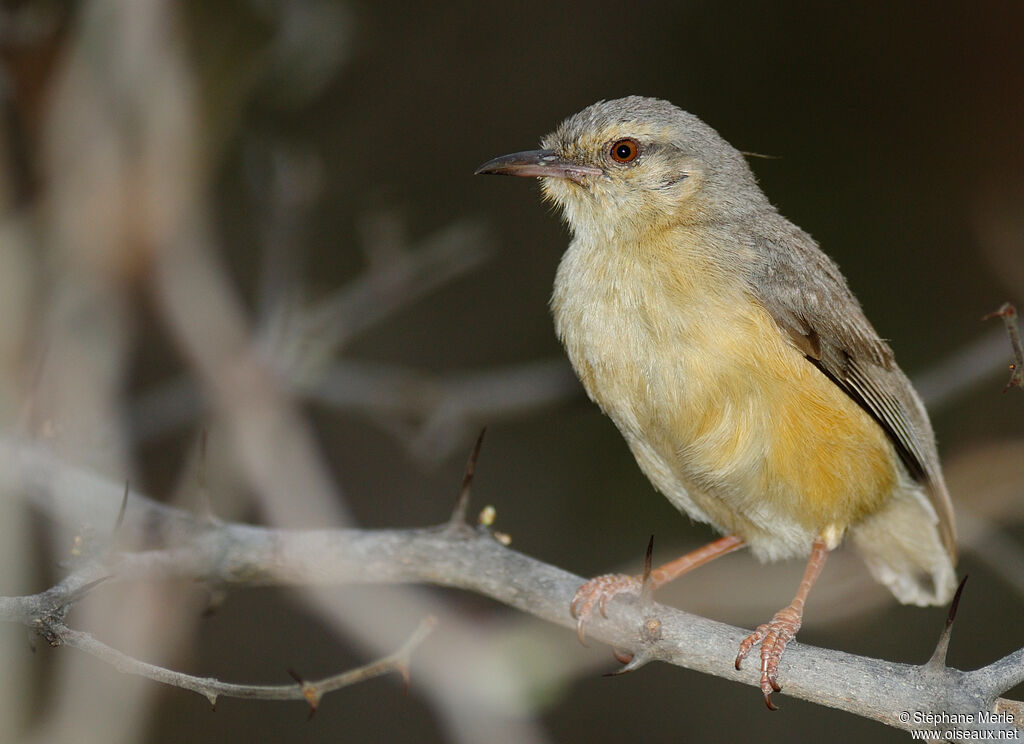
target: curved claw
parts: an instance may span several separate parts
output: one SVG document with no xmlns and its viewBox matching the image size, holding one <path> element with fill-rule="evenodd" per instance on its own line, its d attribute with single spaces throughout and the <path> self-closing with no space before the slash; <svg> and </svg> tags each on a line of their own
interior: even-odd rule
<svg viewBox="0 0 1024 744">
<path fill-rule="evenodd" d="M 628 594 L 639 595 L 643 584 L 639 578 L 620 574 L 606 574 L 590 580 L 579 587 L 569 606 L 571 616 L 577 619 L 576 627 L 579 640 L 585 646 L 585 627 L 596 608 L 603 617 L 607 617 L 607 602 L 620 594 Z"/>
<path fill-rule="evenodd" d="M 763 630 L 768 626 L 761 625 L 741 642 L 737 656 L 734 664 L 736 670 L 740 670 L 742 661 L 746 658 L 752 648 L 762 640 L 764 636 Z"/>
<path fill-rule="evenodd" d="M 735 661 L 735 668 L 739 670 L 743 661 L 754 645 L 761 643 L 761 676 L 760 685 L 767 707 L 771 710 L 778 710 L 771 700 L 771 694 L 783 690 L 778 681 L 778 667 L 788 642 L 794 638 L 801 624 L 799 616 L 788 607 L 775 615 L 770 622 L 762 625 L 741 642 L 738 654 Z"/>
<path fill-rule="evenodd" d="M 586 646 L 585 635 L 585 624 L 587 617 L 586 615 L 580 615 L 577 620 L 577 634 L 580 644 Z"/>
</svg>

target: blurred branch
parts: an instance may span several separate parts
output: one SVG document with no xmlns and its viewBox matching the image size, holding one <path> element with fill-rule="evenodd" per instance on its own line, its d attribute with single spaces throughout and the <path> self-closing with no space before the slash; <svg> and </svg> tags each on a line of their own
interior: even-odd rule
<svg viewBox="0 0 1024 744">
<path fill-rule="evenodd" d="M 941 408 L 951 405 L 968 393 L 992 379 L 997 371 L 1005 369 L 1006 359 L 1006 334 L 1002 329 L 990 331 L 965 344 L 912 377 L 912 383 L 931 413 Z"/>
<path fill-rule="evenodd" d="M 289 383 L 298 395 L 340 411 L 363 415 L 395 436 L 419 459 L 430 462 L 442 460 L 465 446 L 466 439 L 484 423 L 524 416 L 579 395 L 581 389 L 566 360 L 558 357 L 490 370 L 467 371 L 446 375 L 438 375 L 408 367 L 340 359 L 315 380 Z M 132 430 L 142 442 L 167 431 L 194 422 L 204 409 L 199 391 L 191 380 L 182 378 L 138 398 L 132 411 Z"/>
<path fill-rule="evenodd" d="M 221 166 L 243 134 L 237 117 L 260 106 L 250 98 L 262 65 L 234 52 L 259 46 L 260 31 L 247 27 L 244 9 L 155 2 L 88 2 L 76 6 L 54 55 L 55 72 L 39 85 L 39 139 L 40 198 L 26 209 L 44 238 L 37 262 L 47 269 L 36 293 L 26 298 L 32 324 L 7 311 L 0 326 L 32 340 L 9 357 L 26 366 L 42 355 L 40 384 L 34 385 L 29 414 L 33 428 L 76 462 L 102 462 L 106 473 L 131 473 L 136 442 L 125 442 L 121 412 L 133 370 L 129 364 L 151 330 L 161 333 L 160 349 L 176 346 L 196 386 L 190 396 L 206 404 L 236 457 L 226 458 L 275 525 L 343 523 L 337 479 L 328 467 L 293 392 L 330 364 L 334 355 L 359 332 L 479 262 L 484 253 L 480 229 L 463 221 L 415 246 L 365 244 L 369 267 L 365 275 L 330 300 L 297 311 L 281 302 L 254 335 L 244 296 L 222 264 L 218 248 Z M 442 624 L 460 645 L 435 636 L 430 646 L 448 654 L 418 658 L 418 683 L 440 726 L 455 741 L 540 742 L 544 736 L 528 715 L 533 709 L 511 665 L 492 658 L 485 667 L 501 684 L 486 686 L 472 673 L 488 639 L 475 623 L 441 607 Z M 272 47 L 263 57 L 268 89 L 287 84 L 278 101 L 284 107 L 307 101 L 328 83 L 348 49 L 350 11 L 333 0 L 259 4 L 276 20 Z M 45 744 L 101 736 L 106 743 L 137 740 L 151 706 L 144 699 L 154 688 L 111 674 L 109 684 L 75 684 L 89 675 L 83 654 L 60 654 L 48 715 L 36 718 L 28 735 Z M 31 497 L 58 507 L 89 544 L 107 529 L 106 483 L 92 471 L 59 467 L 39 451 L 0 451 L 1 502 L 16 503 L 7 494 L 32 492 Z M 99 627 L 117 639 L 126 625 L 143 656 L 170 654 L 189 630 L 181 618 L 195 619 L 183 587 L 146 584 L 119 601 L 85 603 L 76 609 L 83 627 Z M 381 590 L 372 609 L 325 592 L 304 591 L 299 594 L 332 629 L 363 644 L 370 658 L 393 650 L 409 619 L 433 613 L 437 599 L 419 588 Z M 265 240 L 284 248 L 317 193 L 321 162 L 284 162 L 263 209 Z M 181 545 L 216 522 L 148 504 L 125 517 L 125 527 L 149 545 Z M 32 687 L 12 661 L 4 666 L 11 710 L 28 711 Z M 144 292 L 159 325 L 134 326 Z M 0 250 L 4 291 L 12 282 L 10 251 Z M 28 27 L 0 29 L 4 42 L 30 36 Z M 62 634 L 97 652 L 96 644 L 61 628 Z M 17 292 L 3 291 L 3 309 L 8 311 Z M 8 390 L 0 388 L 0 410 L 6 411 Z M 23 64 L 34 79 L 41 65 Z M 5 540 L 5 555 L 21 546 Z M 0 10 L 0 26 L 14 17 Z M 107 658 L 127 663 L 109 648 Z"/>
<path fill-rule="evenodd" d="M 470 221 L 460 221 L 452 224 L 425 239 L 419 246 L 410 247 L 400 238 L 395 239 L 396 226 L 379 225 L 363 247 L 369 260 L 368 270 L 347 286 L 309 308 L 295 311 L 283 307 L 278 321 L 263 330 L 264 346 L 272 359 L 293 377 L 319 358 L 329 359 L 360 333 L 478 266 L 490 253 L 481 224 Z M 310 348 L 317 350 L 311 359 Z"/>
<path fill-rule="evenodd" d="M 1010 363 L 1011 377 L 1005 388 L 1004 392 L 1012 387 L 1024 387 L 1024 351 L 1017 323 L 1017 310 L 1011 303 L 1006 302 L 997 310 L 985 316 L 985 319 L 999 317 L 1003 319 L 1006 331 L 1012 348 L 1014 361 Z"/>
<path fill-rule="evenodd" d="M 568 611 L 570 599 L 584 579 L 504 547 L 483 527 L 454 526 L 449 522 L 437 528 L 397 530 L 324 529 L 320 530 L 287 530 L 236 524 L 214 524 L 139 497 L 132 497 L 121 529 L 133 529 L 154 519 L 169 519 L 178 527 L 191 521 L 196 527 L 177 544 L 143 552 L 108 553 L 77 570 L 65 583 L 72 594 L 106 576 L 122 581 L 174 577 L 206 581 L 220 585 L 329 585 L 349 583 L 425 583 L 455 587 L 482 594 L 558 625 L 573 628 L 574 622 Z M 786 652 L 783 680 L 786 694 L 853 713 L 902 729 L 929 728 L 930 723 L 900 717 L 901 712 L 940 711 L 972 723 L 935 722 L 941 730 L 1014 732 L 1006 721 L 978 721 L 979 711 L 1013 708 L 1017 701 L 997 701 L 998 695 L 1024 678 L 1024 649 L 978 671 L 964 672 L 934 663 L 917 666 L 893 663 L 796 643 Z M 595 617 L 587 628 L 589 637 L 629 651 L 634 657 L 631 669 L 655 659 L 755 686 L 760 678 L 756 669 L 735 670 L 732 664 L 743 630 L 654 603 L 613 601 L 607 618 Z M 8 477 L 24 476 L 38 485 L 44 457 L 39 449 L 0 441 Z M 21 489 L 28 499 L 44 507 L 76 502 L 77 493 L 63 493 L 57 501 L 37 487 Z M 111 481 L 102 487 L 107 514 L 117 514 L 121 487 Z M 17 599 L 0 600 L 0 616 L 24 622 L 25 613 L 10 610 Z M 62 491 L 70 482 L 53 476 L 49 486 Z M 60 476 L 61 464 L 50 461 L 50 475 Z M 82 498 L 93 500 L 98 494 L 85 493 Z"/>
<path fill-rule="evenodd" d="M 425 461 L 437 462 L 460 450 L 469 436 L 483 424 L 529 414 L 579 394 L 581 389 L 566 360 L 559 357 L 494 369 L 441 376 L 402 367 L 343 361 L 332 366 L 318 383 L 307 391 L 308 397 L 336 408 L 362 413 L 397 436 L 414 455 Z"/>
<path fill-rule="evenodd" d="M 267 312 L 258 335 L 261 354 L 291 390 L 337 407 L 402 416 L 424 416 L 432 400 L 447 407 L 440 417 L 450 420 L 452 384 L 478 389 L 471 375 L 462 375 L 452 383 L 408 370 L 343 361 L 331 362 L 341 349 L 355 336 L 479 265 L 490 253 L 483 229 L 476 223 L 459 221 L 411 247 L 399 239 L 386 239 L 381 219 L 365 247 L 370 265 L 360 277 L 327 298 L 307 308 L 298 308 L 275 286 L 276 308 Z M 204 411 L 204 402 L 194 378 L 184 377 L 165 384 L 139 398 L 132 408 L 132 429 L 138 441 L 148 441 L 168 431 L 196 420 Z M 497 400 L 510 400 L 516 390 L 534 390 L 545 364 L 524 366 L 523 379 L 502 375 L 509 389 L 498 391 Z M 357 384 L 361 394 L 373 387 L 375 401 L 384 401 L 383 411 L 343 387 L 348 384 Z M 554 381 L 554 391 L 536 390 L 536 406 L 544 403 L 565 384 Z M 480 376 L 493 386 L 496 373 L 484 373 Z M 531 405 L 529 391 L 524 402 L 511 401 L 509 405 Z M 470 416 L 469 424 L 473 429 L 481 416 Z M 372 378 L 382 373 L 381 382 Z"/>
</svg>

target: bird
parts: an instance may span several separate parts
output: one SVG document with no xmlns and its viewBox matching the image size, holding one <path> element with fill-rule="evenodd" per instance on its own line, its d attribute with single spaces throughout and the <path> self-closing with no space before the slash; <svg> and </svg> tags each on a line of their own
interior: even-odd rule
<svg viewBox="0 0 1024 744">
<path fill-rule="evenodd" d="M 759 186 L 745 156 L 702 120 L 665 100 L 633 96 L 596 102 L 568 118 L 541 140 L 541 148 L 489 159 L 475 173 L 539 178 L 544 198 L 558 207 L 573 236 L 558 265 L 550 305 L 557 334 L 586 393 L 612 419 L 648 480 L 682 513 L 717 530 L 721 538 L 649 572 L 653 589 L 706 562 L 746 546 L 762 563 L 805 556 L 806 571 L 792 601 L 740 642 L 735 667 L 760 643 L 760 688 L 767 706 L 774 710 L 771 694 L 780 691 L 779 664 L 785 649 L 801 627 L 805 602 L 830 553 L 846 539 L 854 544 L 872 575 L 903 603 L 923 606 L 947 603 L 956 588 L 956 536 L 954 514 L 926 410 L 888 345 L 871 325 L 837 265 L 807 233 L 781 215 Z M 616 595 L 640 595 L 643 577 L 606 573 L 582 584 L 568 606 L 582 642 L 587 621 Z"/>
</svg>

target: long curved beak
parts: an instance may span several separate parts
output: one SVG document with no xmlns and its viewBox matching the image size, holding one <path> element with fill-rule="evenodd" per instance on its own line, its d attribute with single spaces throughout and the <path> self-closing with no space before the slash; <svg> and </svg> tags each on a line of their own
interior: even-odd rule
<svg viewBox="0 0 1024 744">
<path fill-rule="evenodd" d="M 599 167 L 580 164 L 564 159 L 551 150 L 534 150 L 514 153 L 495 158 L 478 167 L 473 175 L 485 174 L 506 175 L 525 177 L 546 177 L 568 179 L 580 184 L 585 176 L 601 176 L 603 172 Z"/>
</svg>

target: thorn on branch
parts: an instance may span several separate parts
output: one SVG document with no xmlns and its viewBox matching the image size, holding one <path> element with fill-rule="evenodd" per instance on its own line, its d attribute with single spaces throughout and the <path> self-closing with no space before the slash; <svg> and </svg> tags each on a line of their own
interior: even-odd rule
<svg viewBox="0 0 1024 744">
<path fill-rule="evenodd" d="M 950 628 L 954 621 L 958 611 L 958 606 L 969 575 L 965 574 L 958 587 L 950 606 L 946 622 L 946 627 Z"/>
<path fill-rule="evenodd" d="M 321 695 L 315 684 L 307 684 L 304 680 L 293 668 L 288 668 L 287 672 L 299 685 L 303 695 L 309 706 L 309 712 L 307 717 L 307 721 L 312 719 L 317 710 Z"/>
<path fill-rule="evenodd" d="M 983 320 L 999 317 L 1003 319 L 1010 341 L 1014 356 L 1014 360 L 1010 363 L 1011 376 L 1009 381 L 1003 390 L 1004 393 L 1012 387 L 1024 388 L 1024 344 L 1022 344 L 1021 337 L 1017 323 L 1017 310 L 1012 303 L 1006 302 L 997 310 L 983 317 Z"/>
<path fill-rule="evenodd" d="M 408 685 L 410 655 L 436 626 L 437 620 L 431 616 L 423 620 L 407 641 L 394 653 L 364 666 L 311 682 L 304 681 L 293 669 L 288 671 L 298 684 L 274 685 L 252 685 L 228 683 L 216 679 L 197 677 L 144 662 L 103 643 L 90 634 L 69 628 L 56 618 L 48 618 L 45 624 L 42 618 L 34 618 L 31 622 L 37 632 L 58 645 L 65 645 L 87 652 L 123 672 L 134 674 L 159 682 L 195 692 L 205 697 L 215 712 L 219 696 L 264 700 L 304 700 L 311 707 L 310 718 L 324 694 L 394 671 L 402 675 L 404 685 Z"/>
<path fill-rule="evenodd" d="M 121 504 L 119 510 L 111 535 L 110 543 L 113 544 L 121 530 L 125 519 L 126 512 L 130 490 L 130 481 L 126 480 Z"/>
<path fill-rule="evenodd" d="M 609 677 L 622 675 L 636 670 L 653 660 L 653 657 L 643 650 L 635 653 L 631 654 L 631 658 L 620 668 L 614 671 L 606 673 L 602 676 Z M 620 658 L 617 652 L 616 658 L 622 660 L 625 656 Z"/>
<path fill-rule="evenodd" d="M 924 666 L 930 669 L 945 669 L 947 654 L 953 623 L 957 614 L 959 604 L 968 576 L 965 575 L 959 585 L 952 600 L 944 627 L 932 656 Z"/>
<path fill-rule="evenodd" d="M 654 535 L 651 534 L 645 555 L 644 570 L 642 576 L 642 582 L 640 599 L 642 603 L 649 603 L 651 600 L 653 589 L 651 581 Z"/>
<path fill-rule="evenodd" d="M 646 549 L 643 573 L 641 579 L 641 590 L 638 600 L 642 606 L 652 606 L 653 585 L 651 581 L 653 558 L 654 534 L 650 538 Z M 642 651 L 636 653 L 620 649 L 613 649 L 613 655 L 624 667 L 605 676 L 611 676 L 632 671 L 649 662 L 651 658 L 647 652 Z M 662 621 L 653 615 L 646 618 L 640 630 L 640 637 L 644 644 L 651 643 L 661 639 L 662 635 Z"/>
<path fill-rule="evenodd" d="M 486 431 L 485 426 L 479 434 L 466 466 L 457 503 L 449 521 L 449 529 L 459 529 L 468 526 L 466 519 L 468 509 L 471 487 L 475 472 L 476 465 Z"/>
</svg>

